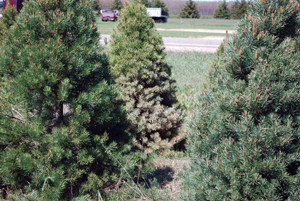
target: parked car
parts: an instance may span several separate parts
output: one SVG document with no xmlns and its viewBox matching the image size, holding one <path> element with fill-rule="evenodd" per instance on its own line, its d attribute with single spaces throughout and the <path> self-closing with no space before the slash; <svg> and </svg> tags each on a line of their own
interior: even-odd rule
<svg viewBox="0 0 300 201">
<path fill-rule="evenodd" d="M 101 16 L 102 21 L 116 21 L 118 17 L 118 11 L 114 10 L 110 10 L 106 9 L 104 10 L 102 10 L 100 11 L 102 15 Z"/>
</svg>

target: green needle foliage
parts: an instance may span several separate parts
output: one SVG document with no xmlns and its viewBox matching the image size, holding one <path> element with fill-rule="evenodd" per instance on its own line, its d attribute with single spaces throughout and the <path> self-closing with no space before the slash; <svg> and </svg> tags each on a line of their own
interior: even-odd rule
<svg viewBox="0 0 300 201">
<path fill-rule="evenodd" d="M 181 197 L 190 200 L 275 200 L 299 200 L 300 186 L 299 158 L 300 144 L 300 105 L 300 51 L 295 46 L 299 24 L 299 4 L 294 1 L 284 0 L 257 0 L 250 5 L 249 13 L 240 21 L 236 35 L 229 38 L 224 47 L 224 51 L 219 51 L 212 64 L 209 76 L 210 81 L 203 90 L 198 103 L 195 107 L 195 114 L 190 125 L 192 130 L 189 136 L 187 148 L 191 159 L 191 164 L 183 173 L 185 180 L 183 186 L 187 193 Z"/>
<path fill-rule="evenodd" d="M 199 9 L 196 4 L 196 3 L 191 0 L 189 0 L 186 4 L 184 8 L 180 11 L 179 17 L 182 18 L 200 18 Z"/>
<path fill-rule="evenodd" d="M 0 183 L 1 189 L 5 189 L 0 196 L 5 199 L 7 195 L 19 192 L 22 199 L 34 195 L 39 200 L 69 200 L 76 197 L 96 196 L 98 190 L 103 196 L 104 188 L 113 186 L 120 176 L 118 159 L 121 164 L 127 163 L 126 169 L 129 173 L 135 163 L 127 158 L 134 158 L 133 154 L 128 154 L 131 148 L 127 143 L 130 139 L 124 131 L 127 124 L 119 103 L 115 101 L 116 93 L 109 84 L 109 79 L 107 65 L 107 57 L 102 53 L 96 28 L 94 14 L 88 5 L 88 1 L 70 0 L 37 0 L 35 1 L 25 1 L 22 11 L 16 18 L 16 22 L 6 30 L 1 38 L 0 48 L 2 56 L 0 62 L 0 74 L 3 75 L 0 87 Z"/>
<path fill-rule="evenodd" d="M 132 124 L 129 130 L 136 133 L 136 144 L 141 147 L 144 147 L 147 151 L 170 148 L 177 142 L 183 138 L 183 134 L 179 134 L 177 131 L 181 124 L 183 118 L 181 110 L 171 106 L 176 102 L 175 95 L 175 81 L 171 79 L 171 68 L 166 62 L 162 38 L 156 30 L 154 22 L 147 14 L 147 11 L 145 6 L 137 2 L 131 4 L 127 2 L 125 4 L 111 39 L 109 50 L 110 56 L 110 66 L 111 72 L 120 95 L 120 99 L 123 101 L 128 118 Z"/>
<path fill-rule="evenodd" d="M 6 8 L 7 9 L 4 9 L 2 13 L 2 17 L 0 23 L 0 36 L 3 36 L 5 31 L 11 26 L 15 23 L 15 20 L 18 13 L 14 7 L 9 4 L 8 4 Z"/>
<path fill-rule="evenodd" d="M 231 15 L 230 11 L 227 6 L 226 0 L 224 0 L 219 6 L 216 10 L 213 16 L 213 18 L 228 19 L 230 19 L 230 15 Z"/>
</svg>

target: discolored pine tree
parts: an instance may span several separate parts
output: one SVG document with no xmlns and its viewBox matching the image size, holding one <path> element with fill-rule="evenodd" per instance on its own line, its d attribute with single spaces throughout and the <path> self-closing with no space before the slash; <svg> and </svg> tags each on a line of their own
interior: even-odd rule
<svg viewBox="0 0 300 201">
<path fill-rule="evenodd" d="M 183 119 L 183 114 L 181 110 L 172 106 L 176 102 L 175 93 L 175 82 L 171 77 L 171 68 L 165 61 L 166 54 L 164 50 L 162 38 L 156 30 L 154 22 L 147 14 L 145 6 L 136 2 L 131 4 L 128 2 L 124 4 L 124 8 L 120 14 L 120 18 L 112 35 L 109 48 L 111 73 L 115 81 L 115 84 L 120 94 L 120 98 L 124 104 L 127 116 L 131 123 L 130 132 L 136 133 L 136 144 L 142 148 L 144 147 L 147 152 L 154 150 L 170 148 L 184 137 L 183 133 L 176 132 L 180 126 Z"/>
<path fill-rule="evenodd" d="M 183 185 L 186 192 L 180 196 L 192 200 L 299 200 L 300 174 L 299 170 L 300 132 L 300 110 L 299 106 L 300 98 L 300 52 L 296 45 L 299 23 L 299 5 L 296 1 L 281 0 L 277 1 L 269 0 L 258 0 L 251 3 L 247 14 L 239 23 L 236 34 L 229 38 L 224 47 L 216 55 L 210 70 L 208 84 L 203 90 L 198 103 L 195 107 L 195 114 L 190 124 L 191 132 L 188 138 L 187 148 L 191 161 L 190 166 L 183 173 L 185 180 Z"/>
</svg>

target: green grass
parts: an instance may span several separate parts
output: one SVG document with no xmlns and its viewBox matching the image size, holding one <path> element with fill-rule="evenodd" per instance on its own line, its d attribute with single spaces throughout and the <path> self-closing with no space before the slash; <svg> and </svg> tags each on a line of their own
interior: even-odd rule
<svg viewBox="0 0 300 201">
<path fill-rule="evenodd" d="M 235 30 L 239 20 L 232 20 L 210 19 L 184 19 L 170 18 L 167 23 L 156 24 L 157 29 L 158 28 L 171 29 L 210 29 L 214 30 L 218 29 L 229 30 Z M 176 31 L 159 31 L 163 37 L 179 37 L 184 38 L 195 37 L 218 36 L 225 36 L 225 32 L 224 34 L 220 33 L 207 33 Z M 101 21 L 101 17 L 97 17 L 97 19 L 96 23 L 100 34 L 111 34 L 116 24 L 116 22 L 103 22 Z"/>
<path fill-rule="evenodd" d="M 216 36 L 220 36 L 224 37 L 226 36 L 225 32 L 224 34 L 220 33 L 210 33 L 196 32 L 192 32 L 174 31 L 157 31 L 163 36 L 161 37 L 166 37 L 183 38 L 196 38 L 201 37 Z"/>
<path fill-rule="evenodd" d="M 236 30 L 239 20 L 232 20 L 212 19 L 190 19 L 174 18 L 170 18 L 167 23 L 156 24 L 157 28 L 174 29 L 219 29 Z"/>
<path fill-rule="evenodd" d="M 167 52 L 167 63 L 172 65 L 172 77 L 176 80 L 177 90 L 177 97 L 179 101 L 183 104 L 190 110 L 198 95 L 201 91 L 203 83 L 206 79 L 206 76 L 208 72 L 209 67 L 213 58 L 214 54 L 209 53 L 189 52 Z"/>
<path fill-rule="evenodd" d="M 225 32 L 224 34 L 220 33 L 210 33 L 196 32 L 192 32 L 174 31 L 158 31 L 161 35 L 162 37 L 166 37 L 183 38 L 196 38 L 201 37 L 216 36 L 220 36 L 224 37 L 226 36 Z M 113 33 L 113 29 L 103 29 L 99 30 L 100 34 L 106 34 L 111 35 L 109 34 Z"/>
</svg>

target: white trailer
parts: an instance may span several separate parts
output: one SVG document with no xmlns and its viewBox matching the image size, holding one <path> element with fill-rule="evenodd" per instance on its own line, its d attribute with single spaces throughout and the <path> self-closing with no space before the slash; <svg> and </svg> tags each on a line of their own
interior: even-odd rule
<svg viewBox="0 0 300 201">
<path fill-rule="evenodd" d="M 160 23 L 167 22 L 167 16 L 163 15 L 161 15 L 161 8 L 147 8 L 147 11 L 149 15 L 156 23 Z"/>
</svg>

